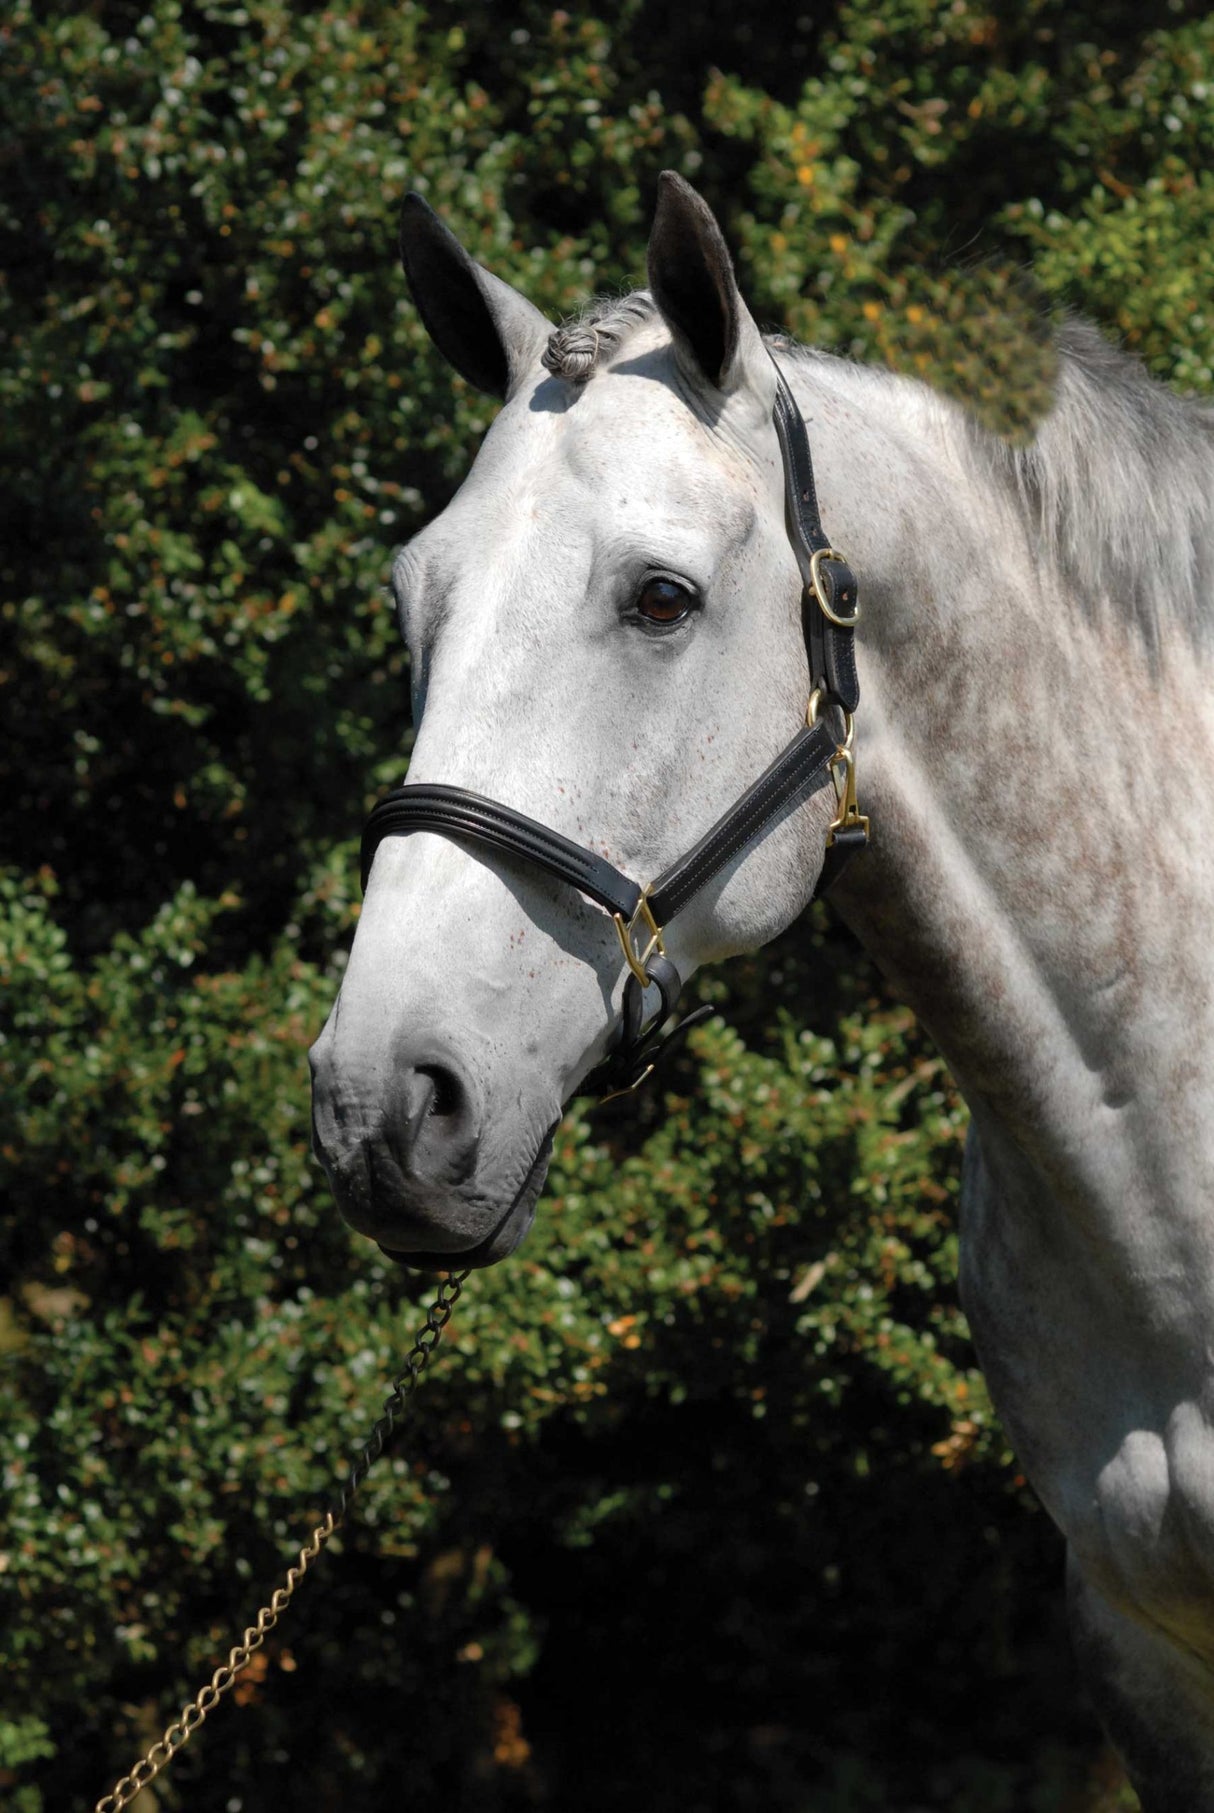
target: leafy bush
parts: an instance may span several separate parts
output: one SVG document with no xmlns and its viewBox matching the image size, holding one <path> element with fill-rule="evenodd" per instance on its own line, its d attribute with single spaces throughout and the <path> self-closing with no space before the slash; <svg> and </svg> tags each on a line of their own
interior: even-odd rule
<svg viewBox="0 0 1214 1813">
<path fill-rule="evenodd" d="M 587 293 L 637 280 L 658 170 L 681 168 L 718 207 L 759 313 L 799 334 L 939 381 L 1011 435 L 1029 432 L 1049 393 L 1049 311 L 1082 307 L 1181 386 L 1211 387 L 1210 20 L 1184 4 L 1145 34 L 1136 8 L 853 0 L 775 35 L 722 0 L 692 14 L 628 0 L 609 23 L 523 1 L 508 26 L 491 5 L 122 4 L 83 10 L 18 0 L 5 26 L 3 250 L 4 627 L 3 1139 L 6 1524 L 0 1561 L 10 1631 L 0 1779 L 21 1813 L 95 1796 L 199 1681 L 321 1506 L 418 1320 L 425 1291 L 347 1235 L 309 1158 L 305 1050 L 328 1008 L 357 909 L 352 829 L 407 756 L 405 662 L 380 591 L 390 547 L 443 505 L 490 412 L 437 362 L 405 297 L 391 250 L 400 192 L 421 187 L 480 255 L 557 317 Z M 1060 1627 L 1059 1546 L 1004 1450 L 956 1308 L 954 1205 L 963 1114 L 937 1058 L 839 933 L 815 916 L 766 953 L 700 985 L 730 1016 L 698 1033 L 662 1106 L 565 1120 L 537 1230 L 515 1261 L 471 1283 L 408 1444 L 372 1476 L 359 1517 L 226 1707 L 148 1799 L 167 1808 L 385 1806 L 440 1790 L 460 1808 L 951 1808 L 1113 1806 L 1116 1789 L 1069 1679 Z"/>
</svg>

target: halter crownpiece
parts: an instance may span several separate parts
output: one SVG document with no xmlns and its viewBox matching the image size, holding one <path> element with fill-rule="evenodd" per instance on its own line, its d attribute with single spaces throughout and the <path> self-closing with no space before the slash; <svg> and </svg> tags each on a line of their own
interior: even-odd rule
<svg viewBox="0 0 1214 1813">
<path fill-rule="evenodd" d="M 612 916 L 627 969 L 619 1037 L 607 1058 L 586 1078 L 579 1092 L 607 1098 L 636 1089 L 690 1029 L 714 1010 L 703 1006 L 662 1034 L 681 990 L 681 978 L 664 950 L 665 926 L 748 844 L 764 834 L 787 809 L 833 779 L 838 803 L 814 897 L 827 891 L 868 841 L 868 820 L 859 813 L 855 791 L 854 716 L 860 699 L 853 636 L 859 617 L 858 584 L 844 556 L 833 549 L 821 526 L 807 431 L 794 397 L 777 365 L 773 419 L 783 459 L 788 534 L 802 579 L 802 624 L 808 662 L 810 690 L 805 723 L 770 765 L 693 847 L 644 888 L 604 858 L 504 804 L 463 789 L 441 784 L 401 785 L 376 804 L 367 821 L 360 846 L 363 889 L 382 838 L 426 830 L 523 859 L 575 888 Z M 844 735 L 840 741 L 820 714 L 829 706 L 843 715 Z M 657 988 L 661 1007 L 646 1019 L 643 994 Z"/>
</svg>

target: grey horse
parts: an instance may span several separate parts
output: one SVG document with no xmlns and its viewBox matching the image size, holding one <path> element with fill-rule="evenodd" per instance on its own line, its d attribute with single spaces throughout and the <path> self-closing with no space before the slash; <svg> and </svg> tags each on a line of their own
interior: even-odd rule
<svg viewBox="0 0 1214 1813">
<path fill-rule="evenodd" d="M 1214 415 L 1158 386 L 1087 327 L 1062 330 L 1055 402 L 1030 447 L 1011 450 L 925 385 L 761 336 L 739 293 L 718 224 L 693 189 L 665 176 L 649 249 L 649 288 L 560 329 L 469 257 L 422 202 L 407 206 L 402 246 L 414 295 L 433 340 L 461 373 L 506 399 L 458 496 L 396 559 L 393 584 L 412 661 L 418 734 L 408 780 L 452 784 L 500 799 L 644 879 L 687 849 L 780 750 L 805 714 L 806 662 L 772 409 L 777 361 L 809 424 L 824 520 L 862 582 L 856 759 L 874 842 L 834 889 L 834 904 L 937 1039 L 973 1113 L 963 1189 L 962 1297 L 995 1401 L 1029 1478 L 1067 1540 L 1073 1629 L 1085 1677 L 1149 1813 L 1214 1813 L 1214 1121 L 1211 1115 L 1214 828 Z M 505 1257 L 530 1226 L 561 1107 L 613 1038 L 625 972 L 611 921 L 578 894 L 520 863 L 421 832 L 380 844 L 340 998 L 313 1052 L 316 1142 L 344 1215 L 387 1249 L 451 1268 Z M 739 854 L 665 934 L 680 971 L 763 945 L 803 910 L 820 871 L 835 800 L 824 788 Z"/>
</svg>

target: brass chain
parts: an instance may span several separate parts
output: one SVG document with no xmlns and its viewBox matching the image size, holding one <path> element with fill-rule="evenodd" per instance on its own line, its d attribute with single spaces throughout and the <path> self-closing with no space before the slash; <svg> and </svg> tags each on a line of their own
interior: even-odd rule
<svg viewBox="0 0 1214 1813">
<path fill-rule="evenodd" d="M 353 1498 L 391 1437 L 410 1396 L 419 1381 L 450 1317 L 469 1273 L 445 1274 L 427 1314 L 425 1323 L 392 1386 L 382 1412 L 349 1471 L 335 1506 L 329 1509 L 270 1598 L 223 1663 L 125 1777 L 97 1802 L 93 1813 L 118 1813 L 164 1770 L 235 1683 L 287 1607 L 295 1591 L 334 1533 L 343 1526 Z"/>
</svg>

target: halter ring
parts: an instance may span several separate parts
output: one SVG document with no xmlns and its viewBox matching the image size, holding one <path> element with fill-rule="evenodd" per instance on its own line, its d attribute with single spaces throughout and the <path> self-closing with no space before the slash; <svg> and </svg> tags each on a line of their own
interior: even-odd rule
<svg viewBox="0 0 1214 1813">
<path fill-rule="evenodd" d="M 650 987 L 650 979 L 647 973 L 648 960 L 655 954 L 666 956 L 662 930 L 655 920 L 646 890 L 643 894 L 631 920 L 626 921 L 621 913 L 614 913 L 612 917 L 626 962 L 632 974 L 643 988 Z M 644 936 L 647 931 L 650 936 L 642 951 L 633 940 Z"/>
<path fill-rule="evenodd" d="M 855 727 L 854 714 L 839 706 L 844 722 L 844 738 L 838 746 L 836 759 L 840 756 L 851 751 L 854 740 Z M 806 726 L 812 729 L 818 721 L 824 689 L 816 686 L 809 696 L 806 711 Z"/>
</svg>

